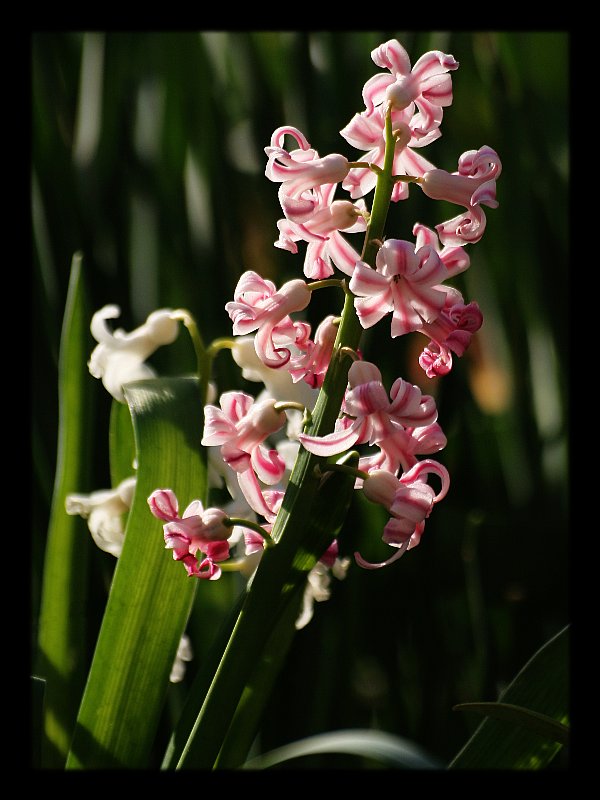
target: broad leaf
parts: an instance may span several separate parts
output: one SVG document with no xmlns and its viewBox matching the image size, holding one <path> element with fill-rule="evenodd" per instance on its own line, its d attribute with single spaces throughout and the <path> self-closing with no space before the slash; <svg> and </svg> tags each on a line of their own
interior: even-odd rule
<svg viewBox="0 0 600 800">
<path fill-rule="evenodd" d="M 91 347 L 91 338 L 82 257 L 78 252 L 72 259 L 69 287 L 61 335 L 58 382 L 59 400 L 59 424 L 57 461 L 50 519 L 46 543 L 38 636 L 37 674 L 46 681 L 42 751 L 42 766 L 55 768 L 64 766 L 78 706 L 85 682 L 84 663 L 88 559 L 92 544 L 85 522 L 80 518 L 67 515 L 65 511 L 66 494 L 88 491 L 90 452 L 92 393 L 93 382 L 86 367 Z"/>
<path fill-rule="evenodd" d="M 123 551 L 117 564 L 67 764 L 67 768 L 147 768 L 168 686 L 170 672 L 192 605 L 196 583 L 164 547 L 161 523 L 150 514 L 146 499 L 155 488 L 173 488 L 183 510 L 192 499 L 205 497 L 206 463 L 200 440 L 203 412 L 197 379 L 172 378 L 150 380 L 127 385 L 125 393 L 132 417 L 136 443 L 138 466 L 136 491 L 126 530 Z"/>
</svg>

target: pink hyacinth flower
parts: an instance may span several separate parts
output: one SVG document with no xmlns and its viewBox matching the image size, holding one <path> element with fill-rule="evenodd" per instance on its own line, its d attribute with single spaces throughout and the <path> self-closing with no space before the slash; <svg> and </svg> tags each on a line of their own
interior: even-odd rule
<svg viewBox="0 0 600 800">
<path fill-rule="evenodd" d="M 163 527 L 165 547 L 172 550 L 174 559 L 182 562 L 189 576 L 213 580 L 219 579 L 222 571 L 215 562 L 226 560 L 229 556 L 229 545 L 228 540 L 232 531 L 222 523 L 227 517 L 226 513 L 216 508 L 205 509 L 199 500 L 192 501 L 180 517 L 178 511 L 178 499 L 171 489 L 158 489 L 153 492 L 148 499 L 149 508 L 154 516 L 166 522 Z M 206 556 L 199 564 L 196 555 L 200 551 Z"/>
<path fill-rule="evenodd" d="M 437 410 L 432 396 L 423 395 L 418 387 L 409 384 L 400 378 L 394 382 L 389 397 L 383 385 L 380 371 L 374 364 L 364 361 L 355 361 L 350 368 L 348 375 L 349 389 L 346 393 L 344 403 L 345 416 L 338 421 L 334 432 L 321 437 L 300 434 L 298 438 L 307 451 L 319 456 L 329 456 L 343 452 L 356 444 L 378 444 L 395 433 L 395 425 L 417 426 L 436 422 Z"/>
<path fill-rule="evenodd" d="M 392 111 L 392 127 L 396 135 L 393 164 L 392 169 L 393 174 L 420 177 L 436 167 L 413 149 L 425 146 L 441 136 L 440 128 L 434 128 L 424 136 L 416 126 L 419 115 L 412 115 L 412 109 Z M 365 111 L 355 115 L 348 125 L 339 132 L 353 147 L 366 152 L 358 161 L 383 168 L 386 145 L 385 132 L 385 110 L 381 105 L 369 111 Z M 351 168 L 342 185 L 354 199 L 364 196 L 376 186 L 377 176 L 373 169 Z M 394 184 L 391 197 L 392 202 L 406 199 L 409 195 L 409 183 L 400 181 Z"/>
<path fill-rule="evenodd" d="M 420 185 L 424 193 L 432 199 L 443 200 L 460 205 L 467 209 L 465 213 L 436 226 L 441 242 L 446 245 L 461 245 L 478 242 L 484 233 L 486 225 L 486 217 L 482 205 L 495 209 L 498 205 L 496 198 L 496 181 L 501 174 L 502 166 L 499 156 L 491 147 L 485 146 L 477 150 L 464 152 L 459 159 L 457 172 L 451 173 L 438 169 L 431 170 L 423 175 Z"/>
<path fill-rule="evenodd" d="M 463 243 L 460 245 L 441 245 L 437 233 L 430 228 L 420 223 L 415 223 L 412 232 L 415 237 L 415 250 L 419 250 L 422 246 L 430 246 L 436 251 L 440 259 L 448 271 L 448 277 L 452 278 L 468 269 L 470 265 L 470 258 Z"/>
<path fill-rule="evenodd" d="M 417 427 L 407 427 L 395 426 L 393 435 L 378 443 L 376 453 L 364 456 L 359 459 L 358 469 L 369 473 L 381 470 L 397 475 L 399 471 L 409 471 L 417 462 L 417 455 L 430 455 L 443 449 L 447 443 L 447 439 L 439 423 L 435 422 L 428 425 Z M 355 487 L 361 488 L 363 481 L 358 478 Z"/>
<path fill-rule="evenodd" d="M 363 97 L 367 111 L 386 101 L 392 108 L 403 109 L 414 103 L 420 111 L 420 126 L 424 134 L 441 123 L 442 109 L 452 104 L 452 80 L 449 72 L 457 69 L 459 65 L 453 56 L 437 50 L 428 52 L 421 56 L 412 68 L 407 52 L 397 40 L 391 39 L 373 50 L 371 54 L 372 60 L 379 66 L 388 70 L 391 74 L 381 73 L 369 79 L 363 87 Z"/>
<path fill-rule="evenodd" d="M 346 274 L 351 274 L 355 263 L 361 256 L 339 232 L 352 233 L 364 231 L 366 227 L 364 203 L 355 204 L 347 200 L 333 200 L 337 184 L 325 184 L 313 192 L 314 205 L 309 216 L 301 221 L 295 221 L 293 217 L 287 217 L 278 221 L 279 238 L 275 243 L 276 247 L 287 250 L 295 254 L 298 250 L 297 242 L 304 241 L 308 243 L 306 251 L 303 270 L 306 277 L 317 280 L 325 279 L 334 273 L 334 266 Z"/>
<path fill-rule="evenodd" d="M 305 351 L 299 355 L 292 358 L 288 366 L 288 370 L 294 382 L 303 380 L 313 388 L 321 388 L 330 362 L 338 327 L 334 322 L 336 318 L 332 315 L 328 315 L 317 327 L 314 341 L 307 342 Z"/>
<path fill-rule="evenodd" d="M 461 358 L 469 345 L 473 334 L 481 328 L 483 321 L 483 316 L 477 302 L 472 302 L 465 305 L 461 293 L 457 290 L 449 288 L 445 305 L 437 319 L 432 324 L 422 324 L 420 332 L 429 337 L 430 341 L 419 357 L 419 364 L 430 378 L 447 374 L 452 369 L 452 353 Z"/>
<path fill-rule="evenodd" d="M 254 342 L 257 355 L 265 365 L 274 368 L 283 367 L 289 360 L 292 352 L 284 345 L 292 345 L 298 340 L 306 337 L 306 324 L 294 323 L 289 315 L 294 312 L 304 310 L 311 300 L 311 293 L 304 280 L 293 280 L 284 284 L 278 292 L 271 281 L 264 279 L 254 271 L 248 271 L 243 274 L 238 282 L 234 295 L 234 300 L 226 303 L 225 308 L 233 323 L 233 335 L 244 335 L 257 331 Z"/>
<path fill-rule="evenodd" d="M 279 196 L 286 217 L 298 222 L 304 221 L 312 215 L 318 202 L 311 193 L 314 188 L 327 184 L 337 184 L 345 178 L 349 169 L 348 160 L 341 154 L 332 154 L 322 157 L 311 147 L 306 138 L 297 128 L 290 126 L 277 128 L 272 135 L 270 146 L 265 148 L 268 159 L 264 175 L 271 180 L 282 184 Z M 295 139 L 300 148 L 288 152 L 282 147 L 286 134 Z"/>
<path fill-rule="evenodd" d="M 354 303 L 362 328 L 370 328 L 388 314 L 392 313 L 391 336 L 396 337 L 419 329 L 423 322 L 434 322 L 444 305 L 445 293 L 438 285 L 449 276 L 448 270 L 432 246 L 424 245 L 415 251 L 414 245 L 404 240 L 387 239 L 379 250 L 376 259 L 376 270 L 361 261 L 357 263 L 348 287 L 356 296 Z"/>
<path fill-rule="evenodd" d="M 428 459 L 417 463 L 399 478 L 391 473 L 381 470 L 371 473 L 364 481 L 362 490 L 366 498 L 381 505 L 389 511 L 391 518 L 384 528 L 383 541 L 399 550 L 385 562 L 373 563 L 366 561 L 359 553 L 355 553 L 357 564 L 368 569 L 377 569 L 388 565 L 399 559 L 406 551 L 418 545 L 424 529 L 426 520 L 430 515 L 434 505 L 442 500 L 447 493 L 450 485 L 450 478 L 448 472 L 444 466 L 433 460 Z M 441 481 L 441 487 L 438 493 L 421 476 L 435 473 Z"/>
<path fill-rule="evenodd" d="M 280 481 L 285 469 L 285 463 L 276 450 L 267 448 L 262 444 L 270 435 L 281 429 L 286 422 L 285 412 L 273 409 L 276 401 L 270 398 L 257 402 L 249 395 L 243 392 L 231 391 L 222 394 L 219 400 L 220 408 L 210 404 L 205 405 L 205 424 L 201 443 L 205 446 L 220 446 L 224 461 L 239 474 L 251 468 L 263 482 L 271 485 Z"/>
</svg>

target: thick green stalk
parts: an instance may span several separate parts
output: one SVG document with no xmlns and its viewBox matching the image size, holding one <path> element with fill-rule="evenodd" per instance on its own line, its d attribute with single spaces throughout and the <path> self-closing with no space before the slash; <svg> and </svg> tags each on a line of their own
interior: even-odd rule
<svg viewBox="0 0 600 800">
<path fill-rule="evenodd" d="M 261 658 L 270 636 L 300 584 L 331 542 L 333 532 L 322 529 L 317 511 L 322 505 L 326 486 L 320 489 L 321 478 L 315 467 L 325 461 L 301 448 L 291 475 L 284 499 L 272 531 L 272 537 L 277 545 L 266 550 L 249 589 L 239 617 L 190 736 L 177 765 L 186 769 L 214 768 L 246 685 L 251 681 L 253 670 Z M 362 330 L 354 308 L 354 296 L 346 289 L 344 306 L 334 346 L 334 354 L 310 420 L 306 428 L 308 434 L 320 436 L 333 430 L 345 393 L 351 358 L 342 348 L 356 350 L 359 346 Z M 379 174 L 362 256 L 373 267 L 379 243 L 383 235 L 393 187 L 392 169 L 395 142 L 389 113 L 386 119 L 386 152 L 383 170 Z"/>
</svg>

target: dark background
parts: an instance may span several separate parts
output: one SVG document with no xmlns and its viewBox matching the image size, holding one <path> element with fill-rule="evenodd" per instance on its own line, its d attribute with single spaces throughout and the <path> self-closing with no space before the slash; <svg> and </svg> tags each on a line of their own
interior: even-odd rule
<svg viewBox="0 0 600 800">
<path fill-rule="evenodd" d="M 447 378 L 430 382 L 416 364 L 423 337 L 391 340 L 385 321 L 363 337 L 363 353 L 381 367 L 387 387 L 400 375 L 435 394 L 448 445 L 438 458 L 451 470 L 452 490 L 428 522 L 421 545 L 388 569 L 368 573 L 353 565 L 345 581 L 334 581 L 332 599 L 317 606 L 314 619 L 296 638 L 265 715 L 260 741 L 263 750 L 313 734 L 348 727 L 372 727 L 403 736 L 445 762 L 459 750 L 479 720 L 451 710 L 457 702 L 492 700 L 540 646 L 568 622 L 567 237 L 569 36 L 562 32 L 90 32 L 35 32 L 31 47 L 33 278 L 32 394 L 33 490 L 33 630 L 34 642 L 44 546 L 54 480 L 58 419 L 57 356 L 71 260 L 76 250 L 82 252 L 93 311 L 110 302 L 122 306 L 121 326 L 130 331 L 158 307 L 186 307 L 196 316 L 206 341 L 231 334 L 225 307 L 242 272 L 251 268 L 278 284 L 301 275 L 304 244 L 298 256 L 273 248 L 280 211 L 276 185 L 264 178 L 265 150 L 274 129 L 284 124 L 299 127 L 321 155 L 339 151 L 351 159 L 359 156 L 338 133 L 362 107 L 361 87 L 378 69 L 370 59 L 370 50 L 392 37 L 399 39 L 414 62 L 430 48 L 452 53 L 461 65 L 453 75 L 454 103 L 445 112 L 441 138 L 421 152 L 437 166 L 454 172 L 461 152 L 488 144 L 500 154 L 504 168 L 498 183 L 499 209 L 486 211 L 488 224 L 483 240 L 469 249 L 471 268 L 452 282 L 483 309 L 484 326 Z M 344 555 L 358 549 L 376 561 L 388 555 L 379 538 L 386 514 L 356 500 L 339 541 Z M 432 226 L 458 212 L 412 190 L 410 199 L 391 208 L 386 235 L 409 239 L 416 220 Z M 89 491 L 110 485 L 106 440 L 110 399 L 97 383 L 97 421 Z M 101 616 L 112 557 L 93 548 L 88 631 L 90 655 Z M 152 362 L 164 375 L 194 370 L 193 354 L 184 337 L 156 354 Z M 196 604 L 213 609 L 215 624 L 231 600 L 232 587 L 201 584 Z M 244 388 L 230 360 L 223 356 L 215 362 L 220 388 Z M 332 311 L 326 291 L 317 293 L 309 311 L 315 323 Z M 194 646 L 199 659 L 211 635 L 204 621 Z M 172 714 L 186 688 L 173 686 Z"/>
</svg>

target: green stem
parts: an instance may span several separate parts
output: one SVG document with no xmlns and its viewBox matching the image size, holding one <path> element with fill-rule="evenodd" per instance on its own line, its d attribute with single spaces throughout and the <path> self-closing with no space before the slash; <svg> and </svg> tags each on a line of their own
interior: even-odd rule
<svg viewBox="0 0 600 800">
<path fill-rule="evenodd" d="M 233 527 L 238 526 L 250 529 L 255 531 L 264 539 L 266 547 L 272 546 L 273 542 L 269 533 L 261 526 L 257 523 L 250 520 L 240 518 L 230 517 L 222 523 L 227 527 Z"/>
<path fill-rule="evenodd" d="M 214 359 L 218 352 L 224 349 L 232 350 L 235 345 L 235 339 L 232 337 L 225 337 L 221 338 L 217 338 L 208 346 L 207 351 L 211 359 Z"/>
<path fill-rule="evenodd" d="M 317 465 L 317 475 L 320 476 L 329 472 L 338 472 L 353 476 L 354 477 L 364 479 L 368 478 L 369 474 L 364 471 L 345 464 L 329 463 L 323 466 Z"/>
<path fill-rule="evenodd" d="M 364 162 L 358 161 L 356 162 L 348 162 L 349 167 L 353 169 L 369 169 L 379 175 L 382 173 L 382 169 L 375 164 L 368 162 Z"/>
<path fill-rule="evenodd" d="M 307 284 L 307 288 L 311 291 L 327 287 L 334 286 L 344 289 L 346 292 L 345 281 L 342 279 L 327 278 L 329 279 L 318 280 Z"/>
<path fill-rule="evenodd" d="M 197 371 L 200 383 L 200 394 L 205 404 L 206 402 L 211 369 L 212 355 L 205 346 L 195 320 L 188 310 L 184 309 L 178 309 L 173 312 L 173 318 L 180 320 L 188 330 L 194 347 L 197 363 Z"/>
<path fill-rule="evenodd" d="M 246 685 L 251 679 L 255 667 L 262 657 L 272 632 L 308 571 L 318 560 L 330 542 L 331 531 L 320 531 L 317 508 L 323 500 L 319 491 L 321 479 L 315 472 L 316 465 L 326 466 L 327 461 L 300 448 L 279 513 L 273 526 L 272 539 L 278 546 L 267 549 L 251 582 L 239 617 L 177 766 L 184 769 L 214 768 Z M 346 289 L 344 306 L 334 345 L 334 354 L 306 431 L 311 435 L 321 436 L 333 431 L 347 387 L 348 370 L 352 360 L 347 350 L 356 351 L 359 347 L 362 329 L 354 308 L 354 296 Z M 373 267 L 384 229 L 394 184 L 392 173 L 395 142 L 389 111 L 386 117 L 386 150 L 383 169 L 378 175 L 374 198 L 361 258 Z M 298 567 L 299 559 L 304 559 L 302 568 Z M 221 761 L 219 767 L 229 766 Z"/>
<path fill-rule="evenodd" d="M 382 241 L 394 183 L 392 173 L 395 149 L 395 138 L 392 130 L 391 111 L 387 110 L 385 124 L 385 139 L 386 145 L 383 169 L 378 175 L 369 224 L 367 230 L 361 258 L 371 266 L 375 266 L 375 259 L 379 245 L 378 241 Z"/>
</svg>

